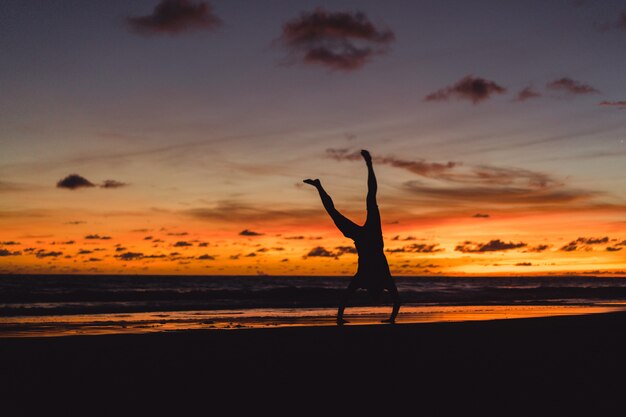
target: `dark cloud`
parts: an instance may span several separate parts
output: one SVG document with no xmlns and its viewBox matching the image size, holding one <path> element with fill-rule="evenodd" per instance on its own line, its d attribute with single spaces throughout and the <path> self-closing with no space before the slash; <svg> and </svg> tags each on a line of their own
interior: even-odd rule
<svg viewBox="0 0 626 417">
<path fill-rule="evenodd" d="M 245 254 L 245 257 L 256 257 L 257 255 L 256 253 L 252 252 L 250 254 L 249 252 L 246 256 Z"/>
<path fill-rule="evenodd" d="M 614 107 L 620 109 L 626 109 L 626 100 L 621 100 L 623 101 L 603 101 L 599 103 L 600 106 L 609 107 Z"/>
<path fill-rule="evenodd" d="M 193 246 L 193 244 L 189 242 L 185 241 L 178 241 L 172 246 L 177 247 L 186 247 Z"/>
<path fill-rule="evenodd" d="M 428 95 L 423 99 L 426 101 L 447 101 L 453 98 L 461 100 L 468 100 L 475 104 L 488 99 L 495 94 L 504 94 L 507 90 L 493 81 L 469 75 L 452 85 L 446 87 Z"/>
<path fill-rule="evenodd" d="M 417 239 L 413 236 L 407 236 L 403 238 L 400 237 L 400 235 L 396 235 L 390 240 L 397 241 L 412 241 Z"/>
<path fill-rule="evenodd" d="M 56 183 L 57 188 L 64 188 L 68 189 L 73 190 L 81 188 L 87 188 L 96 186 L 91 182 L 85 178 L 77 174 L 71 174 Z"/>
<path fill-rule="evenodd" d="M 520 102 L 535 98 L 541 97 L 543 95 L 542 94 L 538 92 L 531 87 L 526 87 L 519 91 L 516 97 L 515 101 L 520 101 Z"/>
<path fill-rule="evenodd" d="M 87 222 L 83 221 L 68 221 L 70 222 L 66 222 L 65 224 L 72 225 L 77 225 L 84 224 Z"/>
<path fill-rule="evenodd" d="M 169 236 L 187 236 L 188 234 L 188 232 L 170 232 L 166 234 Z"/>
<path fill-rule="evenodd" d="M 245 229 L 239 233 L 239 235 L 244 236 L 259 236 L 263 235 L 263 233 L 259 233 L 248 229 Z"/>
<path fill-rule="evenodd" d="M 594 245 L 605 244 L 609 242 L 609 238 L 607 237 L 596 238 L 592 237 L 580 237 L 575 240 L 570 242 L 559 249 L 561 251 L 569 252 L 582 250 L 584 251 L 588 251 L 592 250 L 591 246 Z"/>
<path fill-rule="evenodd" d="M 395 36 L 391 30 L 378 28 L 372 23 L 364 13 L 358 12 L 330 12 L 318 7 L 314 12 L 302 12 L 301 16 L 285 23 L 279 40 L 290 52 L 292 57 L 307 64 L 320 65 L 336 70 L 349 71 L 359 69 L 376 55 L 387 53 L 390 48 L 390 44 L 395 40 Z"/>
<path fill-rule="evenodd" d="M 101 236 L 98 234 L 92 234 L 84 236 L 84 239 L 93 240 L 109 240 L 112 238 L 109 236 Z"/>
<path fill-rule="evenodd" d="M 115 180 L 106 180 L 99 186 L 102 188 L 118 188 L 123 187 L 129 185 L 126 183 Z"/>
<path fill-rule="evenodd" d="M 4 242 L 0 242 L 0 245 L 8 246 L 15 245 L 20 245 L 20 242 L 14 241 L 2 241 Z"/>
<path fill-rule="evenodd" d="M 589 245 L 600 244 L 608 243 L 609 239 L 607 236 L 600 238 L 591 238 L 579 237 L 575 242 L 587 244 Z"/>
<path fill-rule="evenodd" d="M 87 262 L 98 262 L 103 261 L 101 260 L 103 259 L 99 258 L 92 257 L 88 259 Z"/>
<path fill-rule="evenodd" d="M 328 250 L 321 246 L 317 246 L 309 251 L 305 257 L 331 257 L 336 258 L 337 256 L 336 254 Z"/>
<path fill-rule="evenodd" d="M 357 251 L 355 247 L 349 246 L 337 246 L 339 247 L 335 247 L 336 255 L 336 256 L 340 256 L 347 253 L 348 254 L 357 254 Z"/>
<path fill-rule="evenodd" d="M 599 91 L 587 84 L 574 80 L 570 78 L 565 77 L 563 78 L 557 79 L 547 83 L 546 88 L 557 91 L 565 92 L 571 94 L 584 94 L 599 93 Z"/>
<path fill-rule="evenodd" d="M 195 2 L 188 0 L 161 0 L 155 7 L 152 13 L 148 15 L 135 17 L 128 17 L 127 21 L 131 28 L 139 33 L 146 34 L 168 34 L 172 35 L 187 32 L 199 30 L 213 30 L 220 26 L 222 22 L 220 18 L 215 14 L 210 4 L 206 2 Z"/>
<path fill-rule="evenodd" d="M 441 248 L 437 248 L 438 244 L 419 244 L 415 244 L 407 245 L 400 248 L 388 249 L 387 248 L 387 252 L 392 253 L 407 253 L 405 252 L 414 253 L 431 253 L 440 252 L 445 250 Z"/>
<path fill-rule="evenodd" d="M 285 239 L 290 240 L 301 240 L 305 239 L 305 237 L 300 235 L 301 236 L 295 236 L 285 237 Z"/>
<path fill-rule="evenodd" d="M 153 238 L 153 236 L 147 236 L 142 239 L 144 240 L 152 240 Z"/>
<path fill-rule="evenodd" d="M 486 243 L 477 243 L 469 241 L 464 242 L 460 244 L 455 247 L 455 251 L 466 253 L 480 253 L 500 251 L 504 251 L 526 247 L 528 244 L 521 242 L 517 243 L 511 242 L 505 242 L 499 239 L 490 240 L 490 241 Z"/>
<path fill-rule="evenodd" d="M 45 250 L 38 250 L 35 254 L 37 258 L 56 257 L 63 255 L 63 253 L 58 251 L 50 251 L 46 252 Z"/>
<path fill-rule="evenodd" d="M 139 252 L 127 252 L 117 255 L 115 255 L 115 258 L 117 258 L 121 260 L 126 261 L 138 260 L 144 258 L 144 254 Z"/>
<path fill-rule="evenodd" d="M 209 243 L 207 242 L 202 242 L 198 244 L 198 247 L 208 247 Z"/>
<path fill-rule="evenodd" d="M 551 245 L 543 244 L 542 245 L 538 245 L 534 247 L 530 247 L 524 252 L 534 252 L 538 253 L 543 252 L 549 248 L 550 246 Z"/>
<path fill-rule="evenodd" d="M 198 260 L 215 260 L 215 257 L 207 254 L 204 254 L 197 257 Z"/>
<path fill-rule="evenodd" d="M 532 263 L 530 262 L 519 262 L 521 263 L 516 263 L 515 266 L 532 266 Z"/>
<path fill-rule="evenodd" d="M 84 249 L 82 249 L 76 254 L 78 255 L 82 255 L 89 254 L 93 253 L 93 251 Z"/>
<path fill-rule="evenodd" d="M 444 173 L 458 166 L 460 164 L 453 162 L 442 163 L 432 162 L 427 162 L 422 160 L 414 161 L 404 160 L 390 156 L 385 157 L 373 157 L 374 163 L 386 165 L 407 170 L 416 174 L 428 177 L 439 177 Z M 330 148 L 326 150 L 326 156 L 337 161 L 347 160 L 352 161 L 359 161 L 363 159 L 359 151 L 353 151 L 343 148 Z"/>
<path fill-rule="evenodd" d="M 490 216 L 489 214 L 477 213 L 472 216 L 474 218 L 490 218 Z"/>
<path fill-rule="evenodd" d="M 621 250 L 624 248 L 622 247 L 610 247 L 610 246 L 606 248 L 606 251 L 612 252 L 616 252 Z"/>
<path fill-rule="evenodd" d="M 17 256 L 21 255 L 21 252 L 19 251 L 12 251 L 2 248 L 0 248 L 0 257 L 13 256 Z"/>
</svg>

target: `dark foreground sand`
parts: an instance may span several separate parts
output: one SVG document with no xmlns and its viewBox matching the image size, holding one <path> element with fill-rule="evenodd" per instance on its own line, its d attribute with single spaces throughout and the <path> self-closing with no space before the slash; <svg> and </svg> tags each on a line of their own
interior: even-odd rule
<svg viewBox="0 0 626 417">
<path fill-rule="evenodd" d="M 31 411 L 36 408 L 44 409 L 46 415 L 261 415 L 313 415 L 397 414 L 421 416 L 440 415 L 554 415 L 626 415 L 626 312 L 594 315 L 480 322 L 330 327 L 312 327 L 124 335 L 18 339 L 0 339 L 1 408 L 4 415 L 41 415 Z"/>
</svg>

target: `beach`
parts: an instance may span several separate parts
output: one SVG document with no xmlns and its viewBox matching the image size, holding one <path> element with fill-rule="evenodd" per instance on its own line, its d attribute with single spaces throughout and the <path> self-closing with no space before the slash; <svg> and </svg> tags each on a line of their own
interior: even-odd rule
<svg viewBox="0 0 626 417">
<path fill-rule="evenodd" d="M 174 411 L 179 415 L 236 415 L 245 410 L 263 414 L 284 411 L 296 414 L 315 412 L 396 412 L 404 410 L 411 415 L 564 415 L 591 412 L 594 416 L 620 410 L 625 383 L 622 376 L 626 370 L 625 312 L 599 314 L 521 319 L 385 325 L 309 326 L 229 330 L 201 330 L 119 335 L 13 338 L 0 339 L 0 367 L 2 374 L 3 409 L 12 411 L 4 415 L 35 415 L 33 410 L 43 406 L 47 412 L 60 411 L 65 415 L 160 413 Z"/>
</svg>

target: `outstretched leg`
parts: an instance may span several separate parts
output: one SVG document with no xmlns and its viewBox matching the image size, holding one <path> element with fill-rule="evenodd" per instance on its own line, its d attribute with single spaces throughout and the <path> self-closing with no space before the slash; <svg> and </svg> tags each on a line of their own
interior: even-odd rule
<svg viewBox="0 0 626 417">
<path fill-rule="evenodd" d="M 354 238 L 359 227 L 359 226 L 341 214 L 334 206 L 334 204 L 331 198 L 326 192 L 318 179 L 313 180 L 311 179 L 307 179 L 302 181 L 315 187 L 318 191 L 324 207 L 337 227 L 345 237 Z"/>
</svg>

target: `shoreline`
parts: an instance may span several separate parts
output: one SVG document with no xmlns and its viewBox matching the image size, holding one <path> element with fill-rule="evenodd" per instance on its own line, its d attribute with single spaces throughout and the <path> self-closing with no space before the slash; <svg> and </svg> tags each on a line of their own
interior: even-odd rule
<svg viewBox="0 0 626 417">
<path fill-rule="evenodd" d="M 264 308 L 259 309 L 180 311 L 157 311 L 134 313 L 57 315 L 0 317 L 0 340 L 8 338 L 64 337 L 78 335 L 144 334 L 162 332 L 201 330 L 219 331 L 224 330 L 262 329 L 292 327 L 301 327 L 336 326 L 336 308 L 284 308 L 276 309 Z M 601 314 L 626 310 L 623 303 L 598 303 L 596 304 L 470 305 L 403 306 L 396 321 L 397 325 L 449 322 L 508 320 L 519 318 L 534 318 L 572 315 Z M 346 310 L 347 326 L 358 326 L 378 324 L 389 316 L 390 306 L 377 306 L 375 307 L 351 307 Z"/>
</svg>

